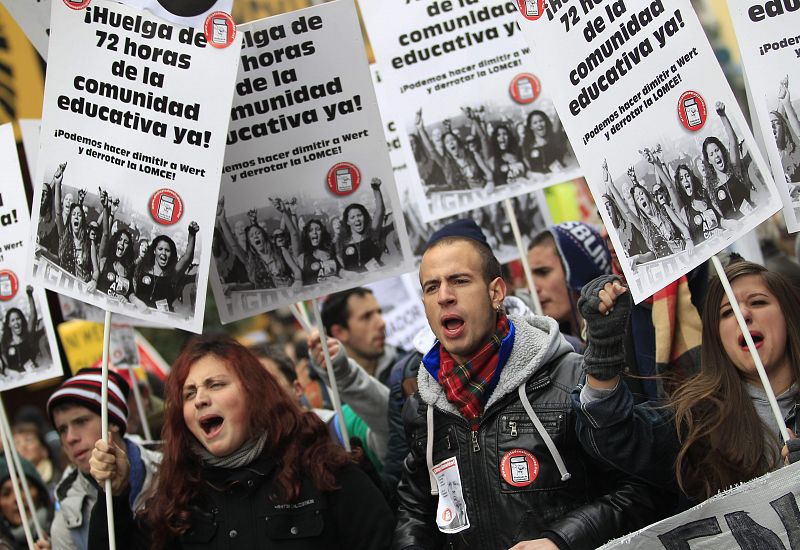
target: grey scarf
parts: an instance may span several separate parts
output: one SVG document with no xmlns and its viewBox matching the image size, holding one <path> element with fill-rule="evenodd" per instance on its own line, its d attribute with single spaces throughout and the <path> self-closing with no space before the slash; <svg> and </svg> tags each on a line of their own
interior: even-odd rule
<svg viewBox="0 0 800 550">
<path fill-rule="evenodd" d="M 192 450 L 201 460 L 204 466 L 208 466 L 220 468 L 233 469 L 248 465 L 254 461 L 262 452 L 266 443 L 267 437 L 267 433 L 263 432 L 260 437 L 247 440 L 238 450 L 228 455 L 221 457 L 216 456 L 211 453 L 197 441 L 193 439 L 191 443 Z"/>
</svg>

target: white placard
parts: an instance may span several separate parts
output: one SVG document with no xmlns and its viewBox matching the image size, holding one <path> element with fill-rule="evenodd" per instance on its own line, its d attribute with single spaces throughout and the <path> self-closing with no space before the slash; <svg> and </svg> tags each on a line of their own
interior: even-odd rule
<svg viewBox="0 0 800 550">
<path fill-rule="evenodd" d="M 789 232 L 800 231 L 800 61 L 800 10 L 787 10 L 782 2 L 728 2 L 742 57 L 744 69 L 752 78 L 745 79 L 755 112 L 754 122 L 759 124 L 777 188 L 783 201 L 786 224 Z"/>
<path fill-rule="evenodd" d="M 675 550 L 680 549 L 705 550 L 751 548 L 776 549 L 796 549 L 800 543 L 800 511 L 797 500 L 800 493 L 798 473 L 800 466 L 794 464 L 726 491 L 682 513 L 659 522 L 637 532 L 608 543 L 599 550 Z"/>
<path fill-rule="evenodd" d="M 617 0 L 610 2 L 555 3 L 542 10 L 539 19 L 518 16 L 524 34 L 534 50 L 548 53 L 537 57 L 544 80 L 553 88 L 556 105 L 607 227 L 635 301 L 640 302 L 750 231 L 779 208 L 780 201 L 768 168 L 739 109 L 689 0 Z"/>
<path fill-rule="evenodd" d="M 25 272 L 25 267 L 32 245 L 27 238 L 30 222 L 26 197 L 11 123 L 0 126 L 0 163 L 4 167 L 0 182 L 0 324 L 0 391 L 6 390 L 59 376 L 63 373 L 45 292 L 42 288 L 33 288 Z"/>
<path fill-rule="evenodd" d="M 421 297 L 418 275 L 414 272 L 395 278 L 379 281 L 366 286 L 372 290 L 377 301 L 381 308 L 381 313 L 386 325 L 386 342 L 393 346 L 409 351 L 414 349 L 413 341 L 417 333 L 423 329 L 429 329 Z"/>
<path fill-rule="evenodd" d="M 94 0 L 88 8 L 72 10 L 62 2 L 53 2 L 50 57 L 48 65 L 36 182 L 53 182 L 35 188 L 32 237 L 39 243 L 30 265 L 33 280 L 53 290 L 107 310 L 194 332 L 201 332 L 215 212 L 230 105 L 241 37 L 237 35 L 228 49 L 207 47 L 205 37 L 190 27 L 179 27 L 129 7 L 104 0 Z M 56 211 L 56 233 L 39 226 L 43 216 L 51 217 Z"/>
<path fill-rule="evenodd" d="M 217 276 L 211 279 L 222 322 L 229 322 L 292 303 L 396 275 L 411 270 L 409 248 L 353 0 L 341 0 L 239 26 L 244 40 L 223 173 L 222 198 L 214 244 Z"/>
<path fill-rule="evenodd" d="M 520 254 L 515 242 L 512 230 L 501 201 L 428 223 L 424 223 L 418 199 L 414 192 L 413 181 L 415 177 L 408 167 L 394 116 L 395 105 L 386 96 L 386 88 L 380 76 L 382 72 L 373 64 L 372 69 L 376 94 L 384 123 L 384 130 L 392 164 L 412 253 L 414 257 L 415 265 L 419 265 L 424 247 L 428 239 L 436 230 L 460 217 L 471 217 L 483 231 L 495 255 L 500 263 L 506 263 L 518 259 Z M 539 190 L 513 198 L 512 202 L 520 227 L 524 247 L 527 247 L 530 240 L 552 222 L 543 192 Z"/>
<path fill-rule="evenodd" d="M 401 0 L 361 0 L 360 5 L 365 23 L 387 91 L 411 176 L 410 181 L 424 221 L 443 218 L 577 177 L 580 173 L 573 151 L 562 130 L 552 102 L 554 90 L 540 74 L 518 29 L 514 2 L 496 0 L 412 2 Z"/>
</svg>

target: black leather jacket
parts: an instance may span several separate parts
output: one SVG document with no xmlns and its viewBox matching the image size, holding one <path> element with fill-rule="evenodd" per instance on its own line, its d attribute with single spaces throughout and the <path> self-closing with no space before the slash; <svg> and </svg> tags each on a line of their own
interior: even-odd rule
<svg viewBox="0 0 800 550">
<path fill-rule="evenodd" d="M 590 549 L 660 519 L 653 492 L 647 485 L 601 465 L 584 452 L 575 434 L 575 415 L 571 408 L 570 393 L 580 379 L 582 358 L 561 340 L 555 320 L 539 317 L 527 322 L 515 317 L 516 336 L 512 352 L 476 432 L 472 432 L 469 424 L 446 400 L 439 385 L 424 368 L 420 368 L 420 391 L 408 400 L 403 413 L 411 450 L 405 461 L 403 477 L 399 489 L 399 515 L 393 549 L 507 549 L 521 541 L 547 537 L 562 548 Z M 443 535 L 436 526 L 437 497 L 431 495 L 431 483 L 426 462 L 427 426 L 427 401 L 433 403 L 433 465 L 451 457 L 457 458 L 470 528 L 453 535 Z M 505 454 L 514 449 L 530 450 L 538 462 L 538 471 L 532 484 L 522 487 L 510 485 L 501 474 L 501 463 Z M 564 482 L 553 454 L 526 412 L 517 390 L 523 383 L 528 401 L 562 458 L 571 477 Z M 542 346 L 542 333 L 550 342 Z"/>
</svg>

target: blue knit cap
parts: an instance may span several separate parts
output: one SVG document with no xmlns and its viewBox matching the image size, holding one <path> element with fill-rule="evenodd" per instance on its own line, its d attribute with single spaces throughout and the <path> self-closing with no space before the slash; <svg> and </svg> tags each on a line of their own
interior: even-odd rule
<svg viewBox="0 0 800 550">
<path fill-rule="evenodd" d="M 577 221 L 571 221 L 548 227 L 547 231 L 552 234 L 565 271 L 567 286 L 579 293 L 585 284 L 602 275 L 611 273 L 611 258 L 610 253 L 604 241 L 596 229 L 585 223 Z"/>
<path fill-rule="evenodd" d="M 490 248 L 485 236 L 480 227 L 471 219 L 459 219 L 446 225 L 434 232 L 428 240 L 425 246 L 425 251 L 438 241 L 444 238 L 453 237 L 457 237 L 470 239 Z"/>
</svg>

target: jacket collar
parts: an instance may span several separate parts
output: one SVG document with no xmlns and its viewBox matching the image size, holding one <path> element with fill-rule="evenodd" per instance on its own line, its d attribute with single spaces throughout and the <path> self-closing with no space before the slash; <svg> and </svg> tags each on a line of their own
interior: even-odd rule
<svg viewBox="0 0 800 550">
<path fill-rule="evenodd" d="M 513 345 L 506 364 L 501 373 L 497 386 L 487 402 L 484 410 L 488 410 L 492 405 L 511 393 L 555 357 L 573 349 L 559 332 L 557 322 L 550 317 L 532 315 L 524 316 L 511 315 L 509 319 L 514 331 Z M 461 416 L 456 407 L 446 399 L 446 394 L 428 368 L 426 362 L 431 361 L 434 350 L 438 366 L 438 341 L 423 360 L 423 368 L 419 368 L 418 379 L 419 394 L 424 402 L 451 414 Z"/>
</svg>

